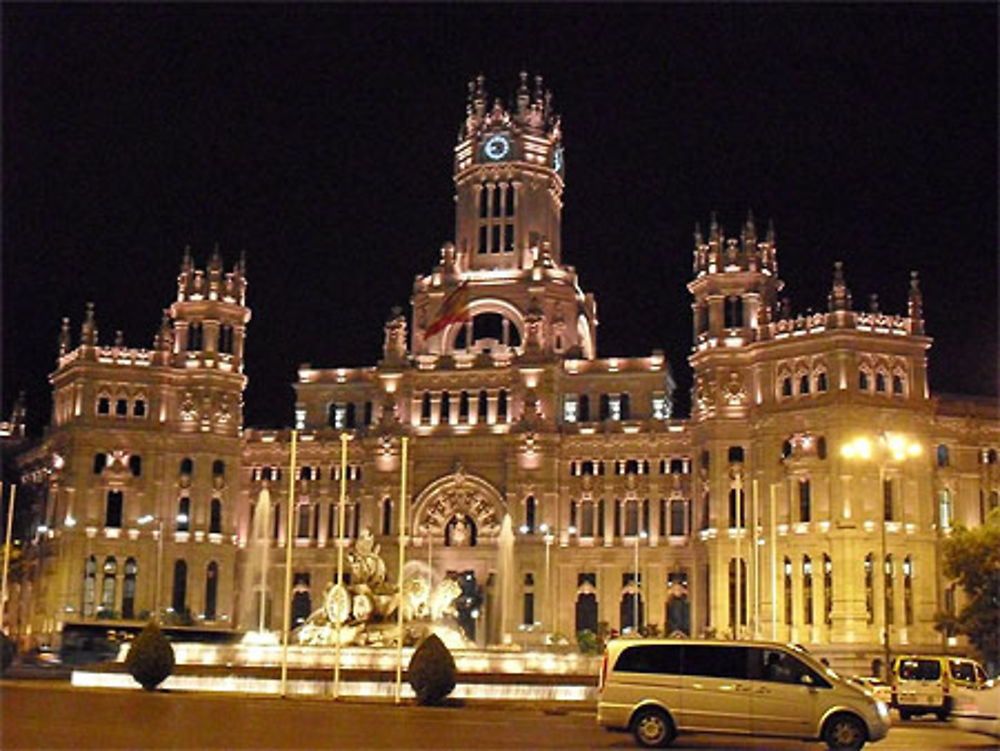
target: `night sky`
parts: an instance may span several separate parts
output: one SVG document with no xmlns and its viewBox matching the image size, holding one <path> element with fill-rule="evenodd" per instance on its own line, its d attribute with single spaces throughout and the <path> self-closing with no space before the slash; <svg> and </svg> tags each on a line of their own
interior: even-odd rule
<svg viewBox="0 0 1000 751">
<path fill-rule="evenodd" d="M 290 425 L 296 369 L 304 361 L 319 367 L 372 365 L 381 353 L 383 323 L 394 305 L 407 307 L 414 275 L 428 272 L 454 231 L 452 158 L 469 79 L 482 71 L 490 94 L 509 100 L 521 69 L 543 74 L 563 121 L 567 168 L 562 255 L 598 299 L 600 357 L 666 350 L 688 409 L 692 229 L 715 209 L 728 234 L 736 234 L 747 210 L 776 224 L 781 274 L 795 313 L 825 307 L 834 260 L 843 260 L 856 308 L 877 291 L 884 311 L 905 313 L 909 270 L 922 274 L 933 392 L 997 394 L 997 8 L 985 5 L 607 5 L 559 6 L 479 5 L 5 5 L 3 12 L 3 417 L 21 388 L 29 393 L 29 425 L 36 434 L 49 417 L 48 373 L 54 368 L 60 317 L 70 316 L 75 341 L 86 301 L 94 300 L 103 344 L 122 328 L 128 346 L 150 347 L 163 308 L 172 301 L 185 244 L 202 267 L 216 241 L 228 266 L 246 250 L 252 314 L 247 349 L 246 425 Z"/>
</svg>

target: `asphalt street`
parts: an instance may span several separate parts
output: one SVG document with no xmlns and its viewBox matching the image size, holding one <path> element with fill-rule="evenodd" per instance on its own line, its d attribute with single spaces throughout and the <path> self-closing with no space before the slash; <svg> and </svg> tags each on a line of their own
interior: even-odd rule
<svg viewBox="0 0 1000 751">
<path fill-rule="evenodd" d="M 584 708 L 496 703 L 432 708 L 386 703 L 276 698 L 234 695 L 76 689 L 58 681 L 0 681 L 0 747 L 6 749 L 385 749 L 635 749 L 630 735 L 606 732 L 595 725 L 593 712 Z M 943 723 L 919 720 L 894 727 L 886 740 L 869 747 L 877 750 L 997 748 L 995 739 L 964 732 Z M 680 736 L 673 747 L 684 749 L 824 749 L 823 744 L 711 736 Z"/>
</svg>

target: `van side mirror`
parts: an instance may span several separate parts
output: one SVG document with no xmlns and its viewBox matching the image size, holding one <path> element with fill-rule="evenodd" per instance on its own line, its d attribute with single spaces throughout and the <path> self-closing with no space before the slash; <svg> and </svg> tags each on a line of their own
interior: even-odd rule
<svg viewBox="0 0 1000 751">
<path fill-rule="evenodd" d="M 805 685 L 809 686 L 813 686 L 815 683 L 811 675 L 807 674 L 804 674 L 800 676 L 799 682 Z"/>
</svg>

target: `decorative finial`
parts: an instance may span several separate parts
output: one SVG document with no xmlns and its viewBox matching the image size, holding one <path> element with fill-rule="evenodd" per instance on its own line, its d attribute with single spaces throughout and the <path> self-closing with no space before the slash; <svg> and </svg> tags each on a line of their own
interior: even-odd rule
<svg viewBox="0 0 1000 751">
<path fill-rule="evenodd" d="M 879 302 L 877 293 L 871 293 L 869 300 L 869 308 L 870 312 L 875 314 L 879 313 Z"/>
<path fill-rule="evenodd" d="M 700 222 L 696 222 L 694 232 L 694 241 L 696 248 L 703 244 L 703 237 L 700 226 Z"/>
<path fill-rule="evenodd" d="M 834 263 L 834 272 L 831 290 L 828 296 L 828 309 L 831 311 L 846 310 L 850 310 L 851 306 L 851 294 L 846 285 L 843 270 L 843 263 L 839 260 Z"/>
<path fill-rule="evenodd" d="M 915 334 L 924 334 L 923 311 L 923 302 L 922 293 L 920 289 L 918 272 L 914 270 L 910 272 L 910 285 L 908 297 L 908 316 L 911 320 L 912 332 Z"/>
<path fill-rule="evenodd" d="M 60 333 L 58 340 L 58 351 L 60 356 L 64 355 L 71 349 L 70 319 L 63 316 Z"/>
</svg>

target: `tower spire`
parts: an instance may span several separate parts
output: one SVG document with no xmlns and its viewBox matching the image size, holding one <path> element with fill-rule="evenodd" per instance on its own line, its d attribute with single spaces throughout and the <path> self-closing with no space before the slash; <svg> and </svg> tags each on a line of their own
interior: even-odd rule
<svg viewBox="0 0 1000 751">
<path fill-rule="evenodd" d="M 846 285 L 843 270 L 843 263 L 837 260 L 834 264 L 834 272 L 833 281 L 830 293 L 828 295 L 828 307 L 829 311 L 850 310 L 851 306 L 851 294 Z"/>
<path fill-rule="evenodd" d="M 58 353 L 60 357 L 68 353 L 71 348 L 70 321 L 69 317 L 63 317 L 58 342 Z"/>
<path fill-rule="evenodd" d="M 916 334 L 924 334 L 923 307 L 923 299 L 919 284 L 918 272 L 914 270 L 910 272 L 910 284 L 908 296 L 908 315 L 911 320 L 912 332 Z"/>
<path fill-rule="evenodd" d="M 94 306 L 94 302 L 87 302 L 84 320 L 81 326 L 81 345 L 86 346 L 97 346 L 98 338 L 98 331 L 95 320 Z"/>
</svg>

